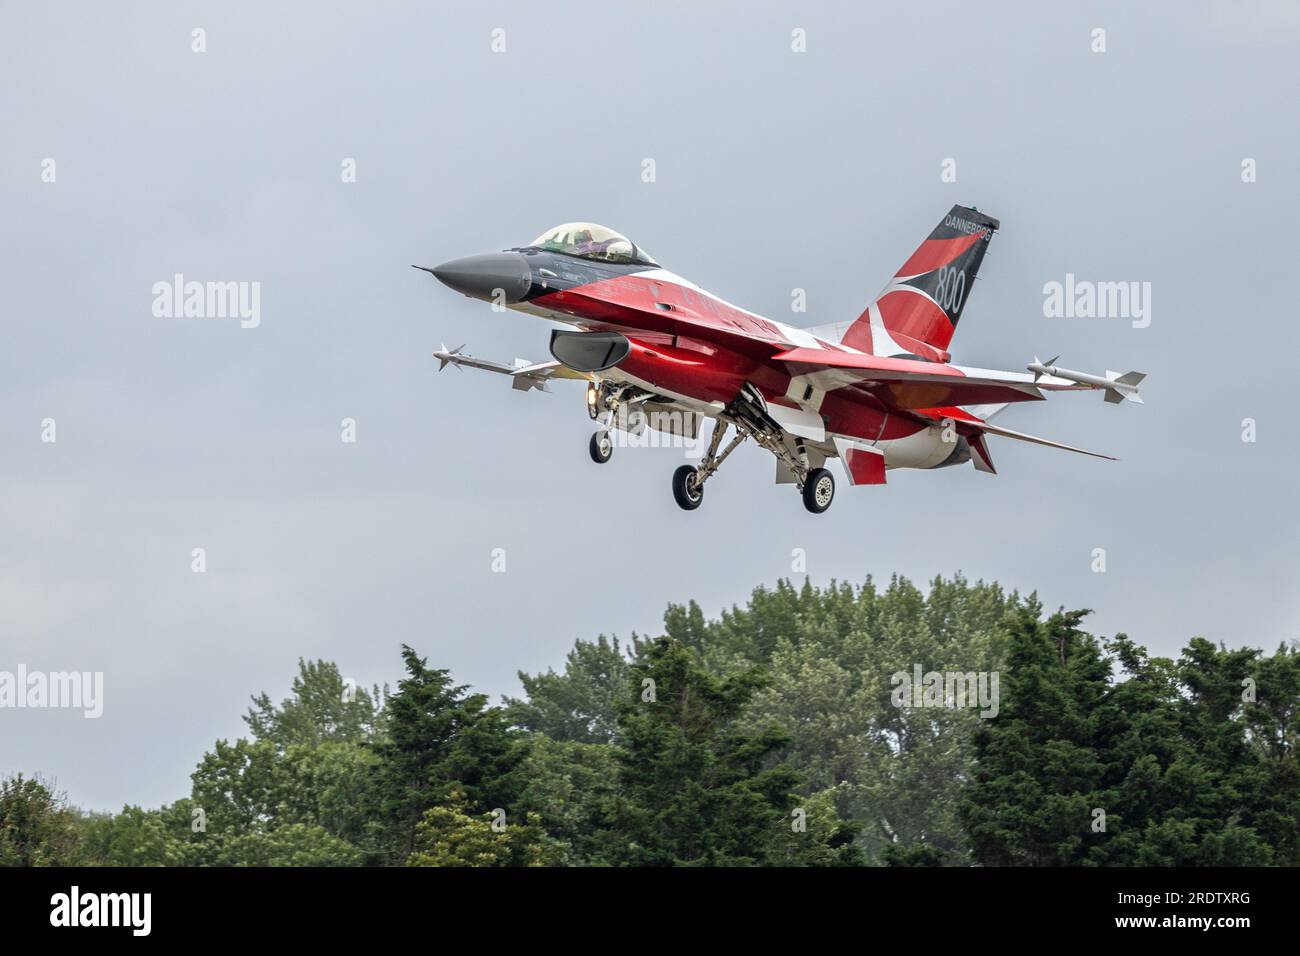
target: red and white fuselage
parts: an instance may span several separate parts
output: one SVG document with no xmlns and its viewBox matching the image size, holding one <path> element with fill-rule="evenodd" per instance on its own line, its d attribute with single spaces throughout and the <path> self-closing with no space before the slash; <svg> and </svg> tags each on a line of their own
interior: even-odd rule
<svg viewBox="0 0 1300 956">
<path fill-rule="evenodd" d="M 1042 399 L 1045 391 L 1103 386 L 1035 365 L 1033 374 L 952 365 L 947 349 L 997 221 L 966 207 L 955 207 L 855 321 L 803 329 L 769 319 L 729 303 L 659 265 L 622 236 L 595 225 L 576 223 L 558 227 L 527 247 L 449 262 L 428 271 L 459 292 L 600 336 L 577 345 L 602 345 L 593 359 L 574 359 L 574 346 L 551 345 L 557 362 L 526 368 L 534 383 L 552 366 L 562 366 L 602 387 L 625 386 L 664 405 L 760 430 L 762 443 L 792 465 L 795 479 L 828 457 L 842 457 L 852 484 L 884 482 L 886 468 L 936 468 L 973 460 L 978 470 L 993 471 L 985 439 L 988 433 L 1057 445 L 991 425 L 989 417 L 1010 402 Z M 738 402 L 758 408 L 757 418 L 737 414 Z M 1135 386 L 1107 384 L 1136 392 Z"/>
</svg>

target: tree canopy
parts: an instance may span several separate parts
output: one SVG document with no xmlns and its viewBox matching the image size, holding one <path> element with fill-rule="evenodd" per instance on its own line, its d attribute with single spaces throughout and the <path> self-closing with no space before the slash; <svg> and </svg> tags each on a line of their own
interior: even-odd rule
<svg viewBox="0 0 1300 956">
<path fill-rule="evenodd" d="M 258 693 L 245 715 L 248 736 L 216 742 L 196 763 L 188 797 L 152 810 L 130 805 L 115 813 L 80 813 L 50 781 L 20 773 L 0 781 L 0 865 L 219 866 L 626 866 L 1295 865 L 1300 862 L 1300 647 L 1230 649 L 1193 636 L 1177 659 L 1154 656 L 1123 633 L 1100 638 L 1085 631 L 1086 609 L 1044 613 L 1036 598 L 957 576 L 918 588 L 908 581 L 759 586 L 746 603 L 709 618 L 695 602 L 668 606 L 661 635 L 577 640 L 558 670 L 519 675 L 521 694 L 495 705 L 405 645 L 394 688 L 356 688 L 331 661 L 303 661 L 280 703 Z"/>
</svg>

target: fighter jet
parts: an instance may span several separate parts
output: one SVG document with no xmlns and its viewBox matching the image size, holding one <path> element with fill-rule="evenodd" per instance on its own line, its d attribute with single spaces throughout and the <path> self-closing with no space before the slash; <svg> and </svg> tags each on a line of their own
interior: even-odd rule
<svg viewBox="0 0 1300 956">
<path fill-rule="evenodd" d="M 839 457 L 850 485 L 881 485 L 894 468 L 934 469 L 971 462 L 976 470 L 995 474 L 988 436 L 998 436 L 1100 457 L 1111 457 L 998 426 L 990 420 L 1012 402 L 1042 400 L 1049 391 L 1103 390 L 1109 403 L 1138 402 L 1141 373 L 1090 375 L 1034 360 L 1023 373 L 953 365 L 948 349 L 999 221 L 971 207 L 953 206 L 866 309 L 854 320 L 803 330 L 736 307 L 660 266 L 648 252 L 611 228 L 577 221 L 552 228 L 525 246 L 448 261 L 434 267 L 418 266 L 458 293 L 563 325 L 550 333 L 551 362 L 490 363 L 444 347 L 434 353 L 441 365 L 469 366 L 510 376 L 516 389 L 548 391 L 552 378 L 585 380 L 587 413 L 601 424 L 588 443 L 593 462 L 609 462 L 618 432 L 640 433 L 646 428 L 704 445 L 699 433 L 704 419 L 715 422 L 698 462 L 677 467 L 670 484 L 677 504 L 688 511 L 700 507 L 706 483 L 739 444 L 749 438 L 775 457 L 777 483 L 793 484 L 810 513 L 826 512 L 835 495 L 835 479 L 826 462 Z"/>
</svg>

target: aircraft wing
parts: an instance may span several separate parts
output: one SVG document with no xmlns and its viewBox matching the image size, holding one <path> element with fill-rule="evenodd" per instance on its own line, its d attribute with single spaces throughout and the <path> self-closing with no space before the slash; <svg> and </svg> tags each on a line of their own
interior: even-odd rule
<svg viewBox="0 0 1300 956">
<path fill-rule="evenodd" d="M 919 410 L 913 412 L 919 417 L 937 421 L 951 420 L 959 433 L 969 441 L 975 461 L 975 467 L 979 470 L 991 473 L 996 473 L 987 444 L 984 439 L 986 435 L 995 435 L 1114 461 L 1119 459 L 1112 456 L 1006 428 L 994 424 L 973 414 L 966 409 L 947 407 Z M 1001 408 L 995 408 L 988 414 L 995 414 Z"/>
<path fill-rule="evenodd" d="M 997 404 L 1044 399 L 1043 390 L 1063 390 L 1084 387 L 1057 377 L 963 367 L 918 359 L 878 356 L 864 353 L 810 348 L 796 348 L 775 355 L 773 360 L 785 362 L 795 375 L 805 376 L 818 388 L 824 390 L 851 387 L 866 391 L 890 407 L 899 410 L 914 410 L 948 406 Z"/>
</svg>

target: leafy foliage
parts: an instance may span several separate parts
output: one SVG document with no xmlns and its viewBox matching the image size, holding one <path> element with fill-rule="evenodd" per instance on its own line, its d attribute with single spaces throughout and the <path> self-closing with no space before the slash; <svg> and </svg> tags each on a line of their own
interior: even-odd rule
<svg viewBox="0 0 1300 956">
<path fill-rule="evenodd" d="M 0 866 L 32 866 L 59 865 L 67 862 L 76 848 L 77 838 L 74 814 L 69 810 L 63 797 L 37 778 L 25 778 L 20 774 L 0 780 Z"/>
<path fill-rule="evenodd" d="M 709 619 L 695 602 L 668 606 L 662 637 L 577 641 L 559 671 L 518 675 L 524 692 L 496 707 L 404 645 L 397 691 L 355 688 L 330 661 L 301 661 L 289 693 L 278 705 L 259 694 L 245 716 L 248 737 L 216 741 L 194 769 L 189 796 L 164 807 L 81 814 L 47 783 L 20 775 L 0 780 L 0 865 L 218 866 L 943 865 L 1300 865 L 1300 647 L 1284 644 L 1273 655 L 1192 638 L 1177 660 L 1153 656 L 1122 633 L 1102 641 L 1083 630 L 1084 610 L 1044 614 L 1036 599 L 958 577 L 934 579 L 925 592 L 908 582 L 759 587 L 747 603 Z M 895 684 L 917 671 L 998 674 L 997 711 L 893 693 Z"/>
<path fill-rule="evenodd" d="M 401 649 L 407 673 L 388 705 L 387 737 L 374 748 L 379 760 L 377 818 L 373 824 L 381 837 L 383 861 L 399 865 L 416 850 L 416 829 L 429 810 L 453 801 L 462 803 L 471 814 L 479 814 L 511 806 L 521 791 L 519 767 L 527 752 L 528 742 L 510 728 L 501 708 L 488 707 L 485 695 L 467 693 L 467 687 L 453 685 L 447 670 L 433 669 L 407 645 Z"/>
<path fill-rule="evenodd" d="M 795 801 L 791 790 L 800 780 L 798 773 L 769 759 L 789 739 L 775 726 L 749 733 L 736 722 L 747 702 L 767 678 L 757 668 L 722 679 L 706 673 L 689 647 L 666 637 L 644 647 L 640 658 L 631 668 L 631 682 L 637 698 L 618 701 L 617 713 L 623 739 L 618 748 L 619 788 L 610 813 L 612 836 L 606 852 L 608 862 L 638 865 L 746 865 L 773 861 L 773 844 Z"/>
<path fill-rule="evenodd" d="M 544 866 L 559 861 L 559 849 L 540 827 L 538 814 L 528 814 L 524 823 L 509 823 L 492 813 L 473 815 L 463 791 L 452 791 L 445 803 L 428 809 L 417 826 L 416 849 L 409 858 L 408 866 Z"/>
<path fill-rule="evenodd" d="M 595 744 L 613 742 L 617 735 L 615 701 L 626 688 L 628 662 L 616 638 L 611 641 L 602 635 L 594 642 L 578 641 L 567 656 L 564 672 L 529 675 L 521 671 L 518 675 L 527 699 L 505 698 L 507 715 L 514 725 L 556 740 Z"/>
<path fill-rule="evenodd" d="M 1251 716 L 1272 727 L 1264 706 L 1248 707 L 1241 690 L 1260 653 L 1252 648 L 1231 651 L 1196 637 L 1177 662 L 1152 657 L 1122 634 L 1105 646 L 1079 628 L 1084 612 L 1060 612 L 1043 623 L 1022 614 L 1013 635 L 1002 716 L 977 732 L 973 782 L 964 793 L 962 810 L 977 861 L 989 865 L 1225 866 L 1300 863 L 1288 838 L 1296 820 L 1295 790 L 1270 791 L 1270 777 L 1293 770 L 1258 758 L 1270 748 L 1247 733 Z M 1263 667 L 1272 690 L 1276 673 L 1289 666 L 1284 662 Z M 1123 680 L 1112 680 L 1112 665 L 1118 664 Z"/>
</svg>

